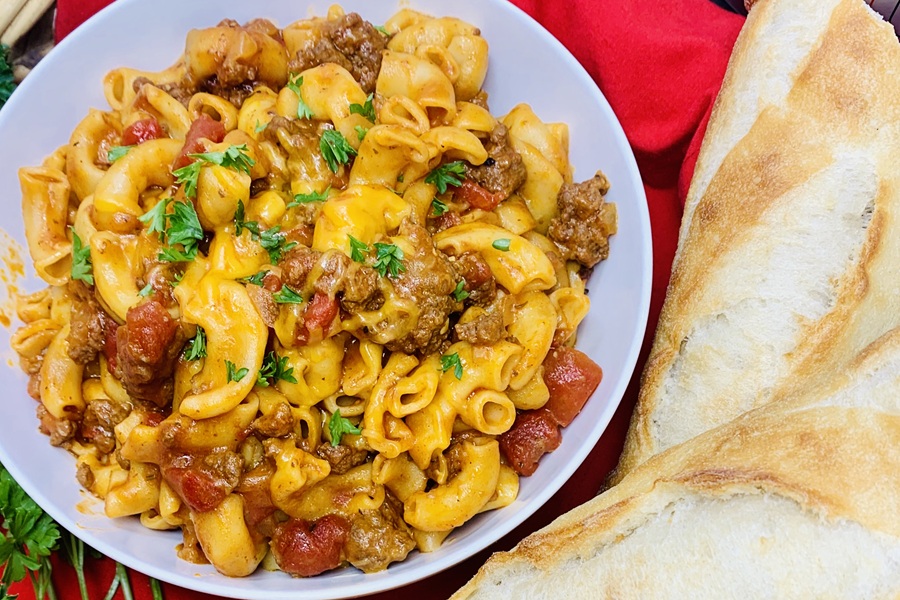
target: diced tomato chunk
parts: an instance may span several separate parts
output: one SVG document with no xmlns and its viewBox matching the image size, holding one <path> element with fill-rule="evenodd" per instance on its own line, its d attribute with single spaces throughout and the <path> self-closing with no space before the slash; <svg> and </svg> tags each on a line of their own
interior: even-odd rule
<svg viewBox="0 0 900 600">
<path fill-rule="evenodd" d="M 566 347 L 556 347 L 549 353 L 544 362 L 544 380 L 550 392 L 549 400 L 545 406 L 556 419 L 557 423 L 563 427 L 568 426 L 581 410 L 602 379 L 602 370 L 591 358 L 577 349 Z"/>
<path fill-rule="evenodd" d="M 305 313 L 305 323 L 309 331 L 324 331 L 328 328 L 338 312 L 339 305 L 336 298 L 329 298 L 326 294 L 315 293 Z"/>
<path fill-rule="evenodd" d="M 455 191 L 453 196 L 458 200 L 466 203 L 473 208 L 489 211 L 497 207 L 503 199 L 500 195 L 492 193 L 470 179 L 465 179 Z"/>
<path fill-rule="evenodd" d="M 500 448 L 510 465 L 519 475 L 526 476 L 533 474 L 537 467 L 540 459 L 543 455 L 556 449 L 561 444 L 561 434 L 555 418 L 545 407 L 537 410 L 525 411 L 519 414 L 510 430 L 500 435 L 499 440 Z"/>
<path fill-rule="evenodd" d="M 340 515 L 329 514 L 318 519 L 312 524 L 302 519 L 292 519 L 277 525 L 271 543 L 272 553 L 277 563 L 282 570 L 294 576 L 310 577 L 335 568 L 341 565 L 341 552 L 350 530 L 350 522 Z"/>
<path fill-rule="evenodd" d="M 226 132 L 224 127 L 220 122 L 215 120 L 204 113 L 200 115 L 197 119 L 193 121 L 186 135 L 184 145 L 180 155 L 176 160 L 173 168 L 176 169 L 186 166 L 194 161 L 189 155 L 206 151 L 202 140 L 207 139 L 215 143 L 219 143 L 224 139 Z"/>
<path fill-rule="evenodd" d="M 149 140 L 164 138 L 164 133 L 157 119 L 150 117 L 136 121 L 125 128 L 122 135 L 122 146 L 129 146 L 136 145 Z"/>
<path fill-rule="evenodd" d="M 221 503 L 230 491 L 226 483 L 205 470 L 191 466 L 189 467 L 163 467 L 164 479 L 191 509 L 201 512 L 212 510 Z"/>
</svg>

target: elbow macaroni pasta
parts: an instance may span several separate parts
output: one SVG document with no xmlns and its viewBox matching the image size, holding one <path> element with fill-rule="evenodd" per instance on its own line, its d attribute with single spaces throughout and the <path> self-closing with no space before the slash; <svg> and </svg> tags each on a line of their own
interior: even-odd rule
<svg viewBox="0 0 900 600">
<path fill-rule="evenodd" d="M 488 45 L 473 24 L 403 9 L 378 29 L 335 6 L 325 16 L 299 20 L 280 29 L 264 20 L 192 30 L 179 62 L 158 73 L 118 67 L 102 81 L 108 110 L 92 109 L 44 165 L 19 170 L 27 242 L 35 269 L 49 287 L 18 299 L 17 313 L 23 324 L 10 340 L 40 402 L 41 429 L 76 457 L 79 483 L 103 500 L 107 517 L 137 519 L 150 530 L 182 529 L 185 542 L 178 556 L 204 558 L 225 576 L 248 576 L 261 565 L 292 571 L 287 524 L 318 534 L 311 524 L 332 516 L 340 530 L 341 560 L 367 572 L 404 558 L 412 547 L 428 553 L 478 513 L 511 505 L 518 494 L 519 476 L 500 446 L 521 412 L 540 409 L 550 398 L 543 367 L 552 347 L 572 343 L 589 306 L 581 270 L 547 235 L 550 221 L 560 215 L 556 196 L 572 180 L 566 125 L 543 122 L 526 103 L 495 117 L 482 90 L 488 67 Z M 497 133 L 525 175 L 486 205 L 469 193 L 492 195 L 474 174 L 498 165 Z M 370 54 L 318 56 L 324 39 L 351 30 L 377 49 Z"/>
</svg>

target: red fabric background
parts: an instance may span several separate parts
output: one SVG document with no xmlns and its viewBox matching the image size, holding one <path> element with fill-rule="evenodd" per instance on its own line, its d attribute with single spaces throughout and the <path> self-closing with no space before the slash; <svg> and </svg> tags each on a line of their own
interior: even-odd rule
<svg viewBox="0 0 900 600">
<path fill-rule="evenodd" d="M 718 91 L 732 47 L 744 18 L 726 11 L 707 0 L 570 0 L 566 2 L 511 0 L 554 34 L 589 71 L 617 114 L 634 151 L 645 186 L 650 211 L 654 253 L 654 274 L 649 327 L 641 363 L 646 355 L 663 300 L 676 245 L 682 206 L 712 104 Z M 638 371 L 608 430 L 576 474 L 545 506 L 519 528 L 488 549 L 456 567 L 405 588 L 370 597 L 379 600 L 404 596 L 426 599 L 446 598 L 474 574 L 491 552 L 511 548 L 519 539 L 595 495 L 618 459 L 637 394 Z M 57 0 L 56 32 L 59 40 L 111 0 Z M 101 598 L 113 576 L 112 561 L 88 559 L 92 597 Z M 59 560 L 53 575 L 62 599 L 78 597 L 72 570 Z M 149 579 L 138 573 L 131 574 L 136 600 L 150 600 Z M 163 584 L 166 600 L 194 598 L 214 600 L 212 596 L 190 592 Z M 22 598 L 33 598 L 29 584 L 16 587 Z"/>
</svg>

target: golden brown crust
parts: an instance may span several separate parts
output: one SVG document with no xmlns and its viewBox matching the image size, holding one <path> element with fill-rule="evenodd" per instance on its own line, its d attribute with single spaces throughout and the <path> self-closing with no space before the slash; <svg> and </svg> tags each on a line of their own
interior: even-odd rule
<svg viewBox="0 0 900 600">
<path fill-rule="evenodd" d="M 900 322 L 900 312 L 882 309 L 900 290 L 893 274 L 900 247 L 884 230 L 900 212 L 900 189 L 891 158 L 900 141 L 895 123 L 900 115 L 900 47 L 892 30 L 860 0 L 765 0 L 757 4 L 738 40 L 703 145 L 687 203 L 670 284 L 621 461 L 611 481 L 615 483 L 655 453 L 770 401 L 779 389 L 838 369 L 860 348 Z M 844 184 L 860 194 L 856 199 L 835 191 L 821 198 L 822 203 L 858 203 L 856 221 L 836 209 L 820 230 L 844 226 L 850 252 L 840 254 L 827 246 L 825 234 L 803 241 L 808 224 L 784 221 L 784 215 L 808 209 L 809 195 L 820 193 L 825 179 L 834 191 Z M 825 309 L 809 310 L 809 302 L 754 316 L 746 310 L 753 296 L 738 297 L 728 286 L 739 287 L 748 276 L 784 279 L 783 297 L 822 295 Z M 804 280 L 807 266 L 787 261 L 773 263 L 770 271 L 760 274 L 750 267 L 764 263 L 794 227 L 799 244 L 822 244 L 823 261 L 837 261 L 827 280 Z M 729 354 L 729 345 L 756 344 L 770 367 L 770 381 L 752 385 L 741 381 L 741 367 L 722 374 L 722 362 L 745 358 Z M 773 39 L 776 26 L 791 9 L 798 26 L 814 16 L 803 11 L 828 10 L 825 31 L 807 31 L 805 40 Z M 692 346 L 699 330 L 716 319 L 747 322 L 743 327 L 721 328 L 728 335 L 709 343 L 723 351 L 704 358 Z M 777 330 L 771 338 L 755 340 L 753 331 L 764 326 Z M 809 48 L 800 56 L 789 56 L 792 45 Z"/>
</svg>

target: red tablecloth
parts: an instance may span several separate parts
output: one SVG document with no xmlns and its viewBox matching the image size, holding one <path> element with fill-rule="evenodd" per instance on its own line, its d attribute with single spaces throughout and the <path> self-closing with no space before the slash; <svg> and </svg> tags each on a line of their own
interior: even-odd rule
<svg viewBox="0 0 900 600">
<path fill-rule="evenodd" d="M 613 107 L 634 150 L 644 182 L 650 210 L 654 252 L 654 274 L 650 319 L 641 364 L 648 348 L 664 296 L 675 247 L 683 202 L 711 107 L 720 85 L 725 67 L 743 18 L 728 12 L 707 0 L 571 0 L 564 2 L 513 0 L 557 37 L 589 71 Z M 596 494 L 607 474 L 617 463 L 637 393 L 637 374 L 607 431 L 577 473 L 539 512 L 502 540 L 458 566 L 402 589 L 370 597 L 377 600 L 412 596 L 425 600 L 445 598 L 471 577 L 492 551 L 508 549 L 524 536 Z M 56 27 L 59 40 L 111 0 L 58 0 Z M 113 576 L 111 560 L 89 560 L 91 597 L 101 598 Z M 72 570 L 59 560 L 53 575 L 63 599 L 78 597 Z M 164 584 L 166 600 L 196 598 L 215 600 L 211 597 Z M 131 575 L 136 600 L 150 600 L 148 579 L 137 572 Z M 29 584 L 16 587 L 22 598 L 33 598 Z"/>
</svg>

